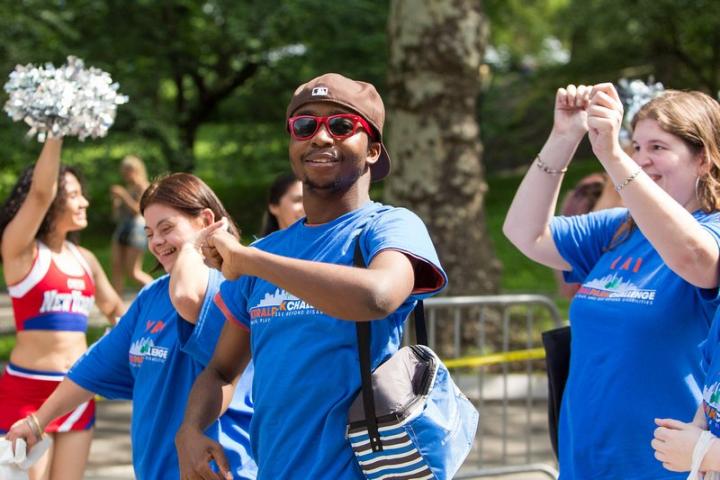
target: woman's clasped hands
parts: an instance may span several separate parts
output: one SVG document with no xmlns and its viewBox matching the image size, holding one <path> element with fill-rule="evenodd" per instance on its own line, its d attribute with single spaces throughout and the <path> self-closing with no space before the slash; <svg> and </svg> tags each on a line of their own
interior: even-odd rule
<svg viewBox="0 0 720 480">
<path fill-rule="evenodd" d="M 611 83 L 603 83 L 592 86 L 580 85 L 576 86 L 572 84 L 557 90 L 554 113 L 553 133 L 557 135 L 579 138 L 588 133 L 593 151 L 603 164 L 612 158 L 620 155 L 622 151 L 619 141 L 619 133 L 624 113 L 623 105 L 615 88 Z"/>
</svg>

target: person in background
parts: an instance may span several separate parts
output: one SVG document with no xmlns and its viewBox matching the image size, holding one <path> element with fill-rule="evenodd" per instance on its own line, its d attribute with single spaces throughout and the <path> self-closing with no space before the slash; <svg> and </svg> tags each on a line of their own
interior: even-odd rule
<svg viewBox="0 0 720 480">
<path fill-rule="evenodd" d="M 95 256 L 88 250 L 76 245 L 73 234 L 87 227 L 86 211 L 89 206 L 77 170 L 61 164 L 62 138 L 48 138 L 35 165 L 24 171 L 0 210 L 0 248 L 4 277 L 11 298 L 17 335 L 8 363 L 0 379 L 0 433 L 6 433 L 14 423 L 39 432 L 38 420 L 34 413 L 62 382 L 68 369 L 87 350 L 86 333 L 89 315 L 94 303 L 112 324 L 125 312 L 124 304 L 111 285 Z M 45 419 L 43 425 L 54 441 L 51 448 L 30 470 L 30 479 L 78 480 L 83 477 L 95 420 L 95 404 L 89 396 L 69 410 Z"/>
<path fill-rule="evenodd" d="M 145 164 L 138 156 L 129 155 L 122 159 L 120 169 L 125 185 L 112 185 L 110 189 L 112 200 L 113 216 L 118 224 L 112 236 L 111 253 L 111 278 L 113 286 L 118 293 L 122 294 L 124 290 L 126 277 L 143 286 L 151 282 L 153 278 L 147 273 L 142 270 L 143 259 L 147 244 L 144 229 L 144 222 L 139 210 L 139 199 L 149 184 Z"/>
<path fill-rule="evenodd" d="M 546 266 L 564 271 L 566 279 L 581 283 L 569 310 L 572 333 L 569 375 L 562 399 L 559 430 L 560 479 L 618 478 L 639 480 L 680 479 L 686 476 L 666 471 L 655 459 L 651 444 L 655 418 L 682 418 L 697 409 L 704 377 L 698 345 L 706 338 L 718 303 L 718 261 L 720 254 L 720 104 L 701 92 L 666 91 L 643 106 L 632 121 L 632 158 L 622 150 L 618 134 L 623 116 L 623 105 L 611 83 L 591 87 L 571 85 L 557 90 L 553 130 L 519 187 L 505 220 L 504 233 L 526 256 Z M 619 193 L 626 208 L 603 210 L 580 216 L 553 217 L 561 181 L 577 146 L 587 133 L 594 152 Z"/>
<path fill-rule="evenodd" d="M 608 176 L 602 173 L 594 173 L 582 178 L 573 189 L 566 194 L 560 208 L 560 215 L 565 216 L 580 215 L 604 209 L 621 207 L 622 203 L 620 198 Z M 569 282 L 564 281 L 562 272 L 558 270 L 553 270 L 560 295 L 571 300 L 580 287 L 579 283 Z"/>
<path fill-rule="evenodd" d="M 261 231 L 261 237 L 266 236 L 275 231 L 285 229 L 305 215 L 302 200 L 302 183 L 297 179 L 293 173 L 285 173 L 276 177 L 270 187 L 268 202 Z"/>
</svg>

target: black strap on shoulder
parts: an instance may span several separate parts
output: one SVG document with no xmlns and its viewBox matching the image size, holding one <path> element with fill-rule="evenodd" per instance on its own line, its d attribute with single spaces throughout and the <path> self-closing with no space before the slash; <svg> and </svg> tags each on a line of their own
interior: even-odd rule
<svg viewBox="0 0 720 480">
<path fill-rule="evenodd" d="M 362 387 L 363 404 L 366 424 L 368 431 L 370 446 L 374 452 L 382 451 L 383 447 L 378 428 L 374 397 L 372 385 L 371 354 L 371 322 L 355 322 L 357 335 Z M 423 301 L 419 300 L 413 311 L 416 335 L 416 343 L 427 346 L 427 330 L 425 320 Z M 354 265 L 360 268 L 365 268 L 365 264 L 360 246 L 360 238 L 359 235 L 355 246 Z"/>
<path fill-rule="evenodd" d="M 424 305 L 422 300 L 418 300 L 415 307 L 413 312 L 416 336 L 416 341 L 418 345 L 428 346 L 428 336 L 425 318 L 425 314 Z"/>
<path fill-rule="evenodd" d="M 357 335 L 362 387 L 363 404 L 365 416 L 365 420 L 368 431 L 370 446 L 374 452 L 383 451 L 383 446 L 378 429 L 373 390 L 372 385 L 372 379 L 370 353 L 371 349 L 371 331 L 369 322 L 355 322 Z M 355 249 L 354 260 L 354 266 L 362 268 L 366 267 L 363 259 L 358 237 Z"/>
</svg>

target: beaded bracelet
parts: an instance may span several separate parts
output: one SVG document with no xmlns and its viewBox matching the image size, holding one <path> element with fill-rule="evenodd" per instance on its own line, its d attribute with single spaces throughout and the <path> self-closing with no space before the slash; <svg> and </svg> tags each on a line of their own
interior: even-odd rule
<svg viewBox="0 0 720 480">
<path fill-rule="evenodd" d="M 619 192 L 635 179 L 642 171 L 642 169 L 638 169 L 623 180 L 624 181 L 619 184 L 615 184 L 615 189 L 618 193 Z"/>
<path fill-rule="evenodd" d="M 538 154 L 535 158 L 536 165 L 539 169 L 548 174 L 555 175 L 560 175 L 566 173 L 568 169 L 567 167 L 560 169 L 555 169 L 551 168 L 547 165 L 540 159 Z"/>
</svg>

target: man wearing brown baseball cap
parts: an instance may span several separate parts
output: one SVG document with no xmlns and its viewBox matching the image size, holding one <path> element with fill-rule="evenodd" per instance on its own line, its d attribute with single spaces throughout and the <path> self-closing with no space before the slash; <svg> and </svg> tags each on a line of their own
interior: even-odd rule
<svg viewBox="0 0 720 480">
<path fill-rule="evenodd" d="M 207 464 L 192 459 L 214 459 L 222 470 L 227 462 L 220 447 L 201 434 L 220 413 L 218 393 L 241 374 L 252 354 L 255 371 L 253 394 L 255 404 L 250 433 L 259 479 L 364 479 L 345 432 L 348 411 L 361 386 L 355 322 L 372 321 L 371 363 L 374 368 L 399 349 L 404 322 L 418 300 L 438 292 L 448 282 L 423 222 L 410 211 L 370 201 L 370 181 L 381 179 L 389 173 L 389 157 L 381 140 L 385 109 L 374 86 L 332 73 L 314 79 L 296 89 L 286 112 L 290 161 L 295 174 L 304 183 L 303 196 L 306 218 L 255 242 L 250 248 L 240 244 L 221 227 L 207 234 L 205 253 L 230 281 L 223 282 L 213 308 L 199 315 L 224 314 L 227 320 L 212 361 L 197 380 L 188 402 L 185 421 L 176 438 L 183 478 L 211 478 Z M 354 265 L 356 245 L 359 249 L 366 269 Z"/>
<path fill-rule="evenodd" d="M 313 79 L 297 88 L 287 108 L 286 115 L 289 131 L 291 126 L 290 120 L 304 105 L 319 102 L 329 103 L 345 107 L 360 115 L 372 128 L 373 132 L 366 132 L 373 136 L 376 141 L 380 142 L 381 152 L 377 161 L 370 166 L 372 181 L 379 181 L 388 175 L 390 170 L 390 159 L 382 140 L 382 135 L 385 118 L 385 111 L 383 101 L 373 85 L 365 82 L 355 81 L 335 73 L 328 73 Z"/>
</svg>

